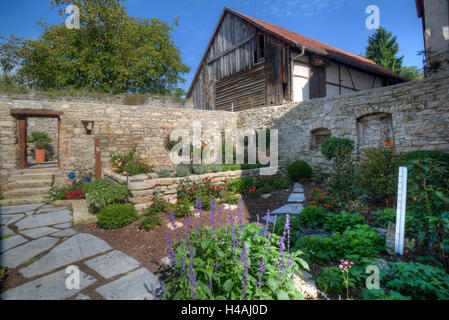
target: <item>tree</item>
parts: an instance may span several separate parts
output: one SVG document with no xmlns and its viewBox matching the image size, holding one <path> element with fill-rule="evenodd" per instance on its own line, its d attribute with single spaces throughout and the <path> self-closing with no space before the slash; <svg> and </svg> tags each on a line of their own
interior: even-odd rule
<svg viewBox="0 0 449 320">
<path fill-rule="evenodd" d="M 421 79 L 423 78 L 423 74 L 416 66 L 406 67 L 402 66 L 399 73 L 402 76 L 410 80 L 414 80 Z"/>
<path fill-rule="evenodd" d="M 366 49 L 365 57 L 369 59 L 385 68 L 394 72 L 399 72 L 402 66 L 403 57 L 396 57 L 399 50 L 399 46 L 396 41 L 397 37 L 392 35 L 392 32 L 387 31 L 384 27 L 379 27 L 373 35 L 368 37 L 368 46 L 364 49 Z"/>
<path fill-rule="evenodd" d="M 49 25 L 39 21 L 44 30 L 37 40 L 26 39 L 17 49 L 19 58 L 18 75 L 32 87 L 38 89 L 51 89 L 84 88 L 89 90 L 116 93 L 120 92 L 182 95 L 179 84 L 184 82 L 183 74 L 189 71 L 189 67 L 182 63 L 179 48 L 175 46 L 170 36 L 173 28 L 165 22 L 155 18 L 147 19 L 130 17 L 127 13 L 122 0 L 49 0 L 52 7 L 64 6 L 58 13 L 66 18 L 65 7 L 71 3 L 79 8 L 80 29 L 67 29 L 65 22 L 58 25 Z"/>
</svg>

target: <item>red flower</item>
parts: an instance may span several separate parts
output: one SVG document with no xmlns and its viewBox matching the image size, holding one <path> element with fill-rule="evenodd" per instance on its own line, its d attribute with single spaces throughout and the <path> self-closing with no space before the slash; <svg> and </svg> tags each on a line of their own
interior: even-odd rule
<svg viewBox="0 0 449 320">
<path fill-rule="evenodd" d="M 224 184 L 227 184 L 227 180 L 224 180 Z"/>
<path fill-rule="evenodd" d="M 190 193 L 193 193 L 195 191 L 192 189 L 190 189 Z"/>
<path fill-rule="evenodd" d="M 155 187 L 158 187 L 160 185 L 156 184 L 155 183 Z"/>
</svg>

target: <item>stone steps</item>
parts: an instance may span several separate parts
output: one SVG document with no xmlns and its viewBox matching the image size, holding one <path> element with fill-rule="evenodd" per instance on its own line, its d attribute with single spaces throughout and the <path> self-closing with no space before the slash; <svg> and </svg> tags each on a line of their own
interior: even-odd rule
<svg viewBox="0 0 449 320">
<path fill-rule="evenodd" d="M 40 188 L 52 185 L 53 181 L 52 179 L 32 179 L 30 180 L 20 180 L 15 182 L 11 182 L 3 186 L 2 187 L 2 192 L 6 193 L 7 191 L 16 189 L 35 188 Z"/>
<path fill-rule="evenodd" d="M 4 199 L 11 199 L 21 197 L 26 195 L 29 196 L 38 196 L 47 195 L 51 189 L 51 186 L 46 185 L 48 186 L 44 187 L 24 188 L 17 188 L 8 190 L 2 193 Z"/>
<path fill-rule="evenodd" d="M 54 182 L 54 175 L 58 168 L 37 168 L 35 169 L 25 169 L 15 170 L 9 178 L 7 183 L 1 187 L 3 200 L 0 200 L 0 205 L 3 206 L 39 203 L 45 202 L 48 198 L 48 194 Z"/>
<path fill-rule="evenodd" d="M 29 204 L 42 203 L 47 201 L 47 195 L 36 195 L 32 196 L 26 195 L 25 196 L 17 197 L 10 199 L 6 199 L 0 200 L 0 207 L 3 206 L 11 206 L 16 205 Z"/>
</svg>

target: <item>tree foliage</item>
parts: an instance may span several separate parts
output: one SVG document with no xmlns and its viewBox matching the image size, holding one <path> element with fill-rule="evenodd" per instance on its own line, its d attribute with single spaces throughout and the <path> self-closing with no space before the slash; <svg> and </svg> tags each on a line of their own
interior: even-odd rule
<svg viewBox="0 0 449 320">
<path fill-rule="evenodd" d="M 410 80 L 414 80 L 421 79 L 424 77 L 422 72 L 416 66 L 406 67 L 402 66 L 399 73 L 402 76 Z"/>
<path fill-rule="evenodd" d="M 397 42 L 397 37 L 393 36 L 392 32 L 387 31 L 384 27 L 379 27 L 373 35 L 368 37 L 368 46 L 366 47 L 366 51 L 365 56 L 369 59 L 380 65 L 385 68 L 394 72 L 398 72 L 401 70 L 403 57 L 398 57 L 396 56 L 399 50 L 399 46 Z"/>
<path fill-rule="evenodd" d="M 79 8 L 80 29 L 67 29 L 65 22 L 58 25 L 49 25 L 39 22 L 44 31 L 37 40 L 11 38 L 2 40 L 0 47 L 0 62 L 4 71 L 9 71 L 18 66 L 18 76 L 34 89 L 51 89 L 84 88 L 89 90 L 114 93 L 123 92 L 179 95 L 183 93 L 178 87 L 179 83 L 184 83 L 183 74 L 189 71 L 189 67 L 182 63 L 179 50 L 169 35 L 173 28 L 164 21 L 154 18 L 148 19 L 131 17 L 127 13 L 122 0 L 49 0 L 53 7 L 64 7 L 57 12 L 66 20 L 65 7 L 71 3 Z"/>
</svg>

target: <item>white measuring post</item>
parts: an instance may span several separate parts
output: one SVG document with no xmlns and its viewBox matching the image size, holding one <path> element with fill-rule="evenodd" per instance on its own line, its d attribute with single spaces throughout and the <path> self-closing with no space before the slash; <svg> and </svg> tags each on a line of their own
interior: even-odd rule
<svg viewBox="0 0 449 320">
<path fill-rule="evenodd" d="M 395 229 L 395 254 L 403 255 L 405 228 L 406 203 L 407 193 L 407 176 L 408 172 L 406 167 L 399 167 L 398 185 L 397 204 L 396 231 Z"/>
</svg>

